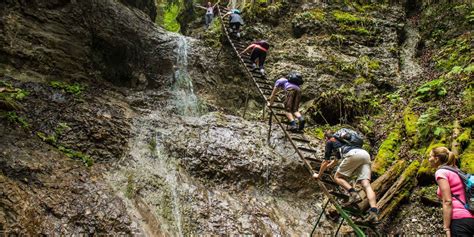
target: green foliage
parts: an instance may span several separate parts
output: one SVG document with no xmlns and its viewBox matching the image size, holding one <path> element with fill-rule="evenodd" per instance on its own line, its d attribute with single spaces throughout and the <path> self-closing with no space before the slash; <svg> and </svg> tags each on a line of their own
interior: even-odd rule
<svg viewBox="0 0 474 237">
<path fill-rule="evenodd" d="M 431 107 L 428 110 L 420 116 L 416 124 L 416 126 L 418 129 L 418 140 L 421 141 L 429 141 L 433 139 L 434 138 L 438 138 L 445 134 L 447 129 L 441 126 L 440 125 L 440 119 L 438 115 L 439 113 L 439 109 Z"/>
<path fill-rule="evenodd" d="M 330 39 L 330 41 L 334 41 L 338 42 L 339 45 L 346 41 L 347 39 L 346 37 L 340 34 L 331 34 Z"/>
<path fill-rule="evenodd" d="M 76 159 L 81 160 L 84 164 L 85 166 L 89 167 L 93 165 L 94 161 L 91 157 L 79 151 L 76 151 L 72 149 L 66 148 L 63 146 L 56 147 L 68 157 L 72 159 Z"/>
<path fill-rule="evenodd" d="M 468 65 L 472 58 L 471 51 L 472 53 L 471 36 L 472 33 L 467 33 L 447 42 L 441 49 L 434 57 L 436 64 L 437 68 L 445 72 L 451 71 L 453 67 L 458 66 L 462 68 Z"/>
<path fill-rule="evenodd" d="M 56 145 L 57 141 L 57 137 L 56 134 L 48 135 L 44 134 L 46 133 L 41 132 L 37 132 L 36 134 L 39 138 L 45 142 L 46 142 L 52 145 Z"/>
<path fill-rule="evenodd" d="M 174 32 L 179 32 L 180 28 L 180 25 L 177 20 L 177 17 L 180 12 L 180 3 L 171 3 L 167 5 L 166 4 L 163 15 L 163 28 L 164 28 L 169 31 Z"/>
<path fill-rule="evenodd" d="M 367 56 L 368 55 L 364 55 L 360 57 L 359 57 L 356 63 L 357 67 L 357 69 L 367 75 L 369 75 L 369 73 L 377 70 L 380 69 L 380 62 L 377 60 L 372 59 Z"/>
<path fill-rule="evenodd" d="M 461 145 L 461 147 L 468 147 L 466 146 L 470 143 L 472 128 L 468 128 L 464 130 L 456 139 Z"/>
<path fill-rule="evenodd" d="M 400 145 L 400 141 L 401 137 L 399 129 L 394 129 L 382 143 L 376 156 L 372 167 L 375 173 L 381 176 L 391 164 L 396 160 L 398 160 L 398 154 Z"/>
<path fill-rule="evenodd" d="M 324 139 L 324 133 L 325 131 L 323 127 L 315 127 L 315 128 L 310 130 L 309 132 L 315 137 L 321 140 Z"/>
<path fill-rule="evenodd" d="M 353 33 L 358 35 L 365 36 L 370 35 L 371 33 L 369 30 L 362 26 L 352 27 L 354 26 L 347 26 L 343 25 L 342 27 L 341 25 L 341 30 L 346 32 Z"/>
<path fill-rule="evenodd" d="M 417 89 L 416 94 L 418 99 L 420 99 L 424 101 L 426 101 L 432 98 L 436 98 L 444 96 L 447 94 L 447 91 L 443 85 L 444 83 L 444 78 L 440 78 L 435 80 L 427 82 Z"/>
<path fill-rule="evenodd" d="M 221 24 L 222 24 L 220 19 L 218 18 L 217 18 L 213 20 L 208 30 L 204 33 L 204 37 L 205 41 L 209 46 L 217 48 L 221 46 L 221 42 L 220 40 L 222 33 Z"/>
<path fill-rule="evenodd" d="M 473 10 L 466 16 L 466 20 L 470 23 L 474 23 L 474 10 Z"/>
<path fill-rule="evenodd" d="M 360 85 L 366 83 L 367 81 L 367 79 L 363 77 L 357 77 L 354 81 L 354 82 L 356 85 Z"/>
<path fill-rule="evenodd" d="M 28 129 L 30 128 L 30 124 L 26 121 L 26 119 L 18 115 L 17 114 L 16 112 L 12 111 L 8 112 L 5 112 L 1 114 L 1 117 L 3 117 L 7 119 L 7 121 L 13 124 L 17 124 L 24 129 Z"/>
<path fill-rule="evenodd" d="M 396 92 L 389 94 L 386 96 L 390 101 L 392 103 L 398 103 L 401 99 L 401 95 L 400 97 L 399 91 L 396 91 Z"/>
<path fill-rule="evenodd" d="M 29 92 L 20 88 L 16 88 L 11 85 L 11 84 L 6 82 L 0 81 L 0 103 L 6 104 L 7 106 L 13 109 L 17 109 L 21 106 L 19 106 L 18 102 L 22 100 L 27 96 L 29 95 Z"/>
<path fill-rule="evenodd" d="M 296 14 L 295 18 L 301 20 L 308 22 L 309 21 L 325 21 L 326 15 L 326 14 L 322 9 L 316 8 L 318 9 L 313 9 L 309 11 L 307 11 L 300 13 Z"/>
<path fill-rule="evenodd" d="M 466 67 L 463 69 L 463 72 L 469 75 L 473 72 L 474 72 L 474 64 L 472 63 L 470 64 Z"/>
<path fill-rule="evenodd" d="M 470 84 L 462 93 L 462 99 L 464 103 L 464 107 L 466 110 L 467 111 L 473 111 L 474 109 L 474 90 L 472 84 Z"/>
<path fill-rule="evenodd" d="M 66 124 L 68 123 L 59 123 L 55 130 L 56 131 L 52 134 L 48 135 L 42 132 L 36 132 L 36 134 L 40 139 L 49 144 L 50 144 L 55 147 L 60 151 L 62 152 L 68 157 L 72 159 L 76 159 L 81 160 L 84 164 L 85 166 L 89 167 L 93 165 L 94 161 L 90 156 L 83 153 L 66 147 L 60 144 L 58 140 L 59 136 L 66 130 L 68 130 L 71 128 Z"/>
<path fill-rule="evenodd" d="M 84 86 L 79 83 L 68 84 L 68 83 L 60 81 L 51 81 L 50 84 L 50 86 L 57 89 L 61 89 L 68 93 L 75 95 L 79 95 L 80 94 L 85 90 L 85 86 Z"/>
<path fill-rule="evenodd" d="M 285 2 L 275 2 L 270 4 L 264 0 L 257 4 L 250 2 L 247 3 L 245 8 L 247 9 L 244 16 L 248 21 L 259 21 L 266 22 L 274 24 L 278 23 L 278 21 L 281 17 L 282 12 L 285 8 Z M 297 18 L 302 20 L 302 17 L 306 17 L 304 19 L 308 21 L 313 20 L 320 17 L 317 13 L 317 9 L 316 9 L 313 16 L 313 11 L 306 12 L 297 14 L 293 21 Z M 303 13 L 305 16 L 302 16 Z"/>
</svg>

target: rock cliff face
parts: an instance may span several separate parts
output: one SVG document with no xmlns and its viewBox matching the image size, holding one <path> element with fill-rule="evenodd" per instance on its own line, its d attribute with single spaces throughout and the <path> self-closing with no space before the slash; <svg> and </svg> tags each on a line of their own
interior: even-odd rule
<svg viewBox="0 0 474 237">
<path fill-rule="evenodd" d="M 20 77 L 47 79 L 56 78 L 67 78 L 84 81 L 93 81 L 97 79 L 104 78 L 117 85 L 137 86 L 142 85 L 160 86 L 166 84 L 169 77 L 172 73 L 172 66 L 174 59 L 172 52 L 172 38 L 162 30 L 154 25 L 150 18 L 154 18 L 153 1 L 123 1 L 133 6 L 143 7 L 150 16 L 138 9 L 126 6 L 119 2 L 110 0 L 104 1 L 37 1 L 29 2 L 8 0 L 0 3 L 1 32 L 0 41 L 0 62 L 2 66 L 2 73 L 16 74 Z"/>
<path fill-rule="evenodd" d="M 114 1 L 8 1 L 0 2 L 0 94 L 1 140 L 0 167 L 1 173 L 0 230 L 10 234 L 32 235 L 85 234 L 138 234 L 143 233 L 126 209 L 124 202 L 115 195 L 109 185 L 103 181 L 103 165 L 113 163 L 126 154 L 131 125 L 129 120 L 134 114 L 124 97 L 124 91 L 115 90 L 111 84 L 138 87 L 163 87 L 172 83 L 175 41 L 176 35 L 170 35 L 154 25 L 150 18 L 154 18 L 153 1 L 126 1 L 127 5 Z M 142 8 L 148 15 L 134 7 Z"/>
</svg>

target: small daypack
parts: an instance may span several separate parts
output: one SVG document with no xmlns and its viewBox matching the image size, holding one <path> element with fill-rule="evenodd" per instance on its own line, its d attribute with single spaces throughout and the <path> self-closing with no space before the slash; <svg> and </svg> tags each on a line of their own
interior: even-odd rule
<svg viewBox="0 0 474 237">
<path fill-rule="evenodd" d="M 332 135 L 334 137 L 345 145 L 352 147 L 358 148 L 362 148 L 364 142 L 362 136 L 355 131 L 351 129 L 346 128 L 342 128 Z"/>
<path fill-rule="evenodd" d="M 289 73 L 287 77 L 288 77 L 288 82 L 290 82 L 291 83 L 299 86 L 303 84 L 304 82 L 304 81 L 301 74 L 297 72 L 292 72 L 290 73 Z"/>
<path fill-rule="evenodd" d="M 460 170 L 459 169 L 448 166 L 442 166 L 438 169 L 445 169 L 457 173 L 463 183 L 464 187 L 465 195 L 466 199 L 464 203 L 461 199 L 460 201 L 459 195 L 456 195 L 452 194 L 453 198 L 454 197 L 464 205 L 464 207 L 472 213 L 474 213 L 474 175 L 472 174 L 467 174 Z"/>
</svg>

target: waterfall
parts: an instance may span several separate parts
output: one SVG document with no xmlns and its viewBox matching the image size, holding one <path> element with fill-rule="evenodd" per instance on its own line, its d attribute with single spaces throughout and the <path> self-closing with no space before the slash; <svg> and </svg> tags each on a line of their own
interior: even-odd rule
<svg viewBox="0 0 474 237">
<path fill-rule="evenodd" d="M 189 74 L 187 69 L 188 65 L 188 43 L 185 36 L 179 36 L 177 42 L 177 47 L 175 51 L 177 58 L 177 63 L 175 67 L 174 78 L 174 84 L 172 90 L 174 97 L 171 104 L 176 111 L 179 115 L 190 116 L 197 116 L 201 114 L 205 109 L 201 102 L 198 99 L 194 92 L 192 80 Z"/>
</svg>

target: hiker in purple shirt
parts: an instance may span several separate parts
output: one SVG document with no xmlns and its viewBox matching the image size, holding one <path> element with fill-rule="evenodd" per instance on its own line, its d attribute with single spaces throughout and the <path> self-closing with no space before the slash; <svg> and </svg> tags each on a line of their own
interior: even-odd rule
<svg viewBox="0 0 474 237">
<path fill-rule="evenodd" d="M 292 72 L 285 78 L 281 78 L 276 81 L 271 95 L 268 99 L 268 106 L 272 105 L 276 96 L 277 92 L 284 90 L 286 94 L 284 102 L 284 107 L 286 111 L 286 115 L 289 121 L 290 125 L 288 130 L 293 132 L 302 131 L 305 125 L 305 121 L 303 117 L 299 111 L 299 106 L 301 98 L 301 90 L 299 86 L 303 84 L 303 80 L 301 74 L 297 72 Z M 298 121 L 298 126 L 296 125 L 296 121 L 294 115 Z"/>
</svg>

